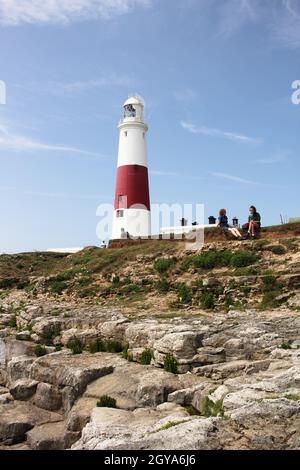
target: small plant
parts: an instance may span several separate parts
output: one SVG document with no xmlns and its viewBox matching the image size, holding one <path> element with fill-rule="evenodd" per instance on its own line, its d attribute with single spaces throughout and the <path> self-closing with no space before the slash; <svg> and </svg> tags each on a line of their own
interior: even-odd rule
<svg viewBox="0 0 300 470">
<path fill-rule="evenodd" d="M 34 349 L 34 354 L 38 357 L 39 357 L 43 356 L 47 354 L 46 351 L 46 350 L 45 346 L 41 344 L 37 344 Z"/>
<path fill-rule="evenodd" d="M 185 420 L 182 420 L 178 421 L 170 421 L 163 425 L 159 428 L 152 432 L 154 432 L 154 433 L 166 430 L 173 427 L 183 423 L 187 421 Z"/>
<path fill-rule="evenodd" d="M 95 339 L 90 345 L 89 349 L 92 354 L 99 352 L 104 352 L 105 350 L 105 346 L 103 342 L 100 338 Z"/>
<path fill-rule="evenodd" d="M 122 357 L 130 362 L 134 361 L 133 360 L 133 356 L 131 352 L 129 352 L 129 346 L 130 345 L 126 344 L 122 351 Z"/>
<path fill-rule="evenodd" d="M 140 362 L 143 365 L 148 365 L 150 364 L 153 357 L 153 353 L 152 350 L 148 349 L 145 349 L 142 353 L 141 355 Z"/>
<path fill-rule="evenodd" d="M 75 336 L 74 337 L 70 339 L 67 345 L 67 346 L 70 350 L 71 348 L 72 354 L 81 354 L 82 352 L 82 344 L 79 338 Z"/>
<path fill-rule="evenodd" d="M 214 402 L 208 397 L 206 397 L 203 407 L 203 409 L 202 414 L 206 417 L 215 417 L 219 416 L 224 417 L 223 400 L 218 400 Z"/>
<path fill-rule="evenodd" d="M 61 344 L 59 344 L 55 346 L 55 349 L 57 352 L 62 350 L 62 348 Z"/>
<path fill-rule="evenodd" d="M 164 278 L 163 278 L 156 283 L 156 287 L 159 293 L 163 294 L 168 292 L 170 288 L 170 285 L 168 281 Z"/>
<path fill-rule="evenodd" d="M 57 326 L 53 326 L 50 330 L 46 331 L 42 334 L 41 339 L 42 344 L 48 345 L 52 345 L 53 343 L 53 339 L 58 336 L 60 335 L 60 328 Z"/>
<path fill-rule="evenodd" d="M 282 343 L 280 347 L 282 349 L 286 350 L 291 349 L 291 345 L 288 343 Z"/>
<path fill-rule="evenodd" d="M 284 397 L 290 400 L 295 401 L 300 401 L 300 395 L 294 394 L 288 394 L 284 395 Z"/>
<path fill-rule="evenodd" d="M 215 304 L 214 295 L 210 292 L 204 292 L 201 297 L 200 299 L 200 303 L 203 308 L 205 309 L 212 310 L 215 308 Z"/>
<path fill-rule="evenodd" d="M 180 283 L 178 287 L 178 301 L 183 304 L 186 305 L 188 305 L 192 303 L 192 292 L 190 288 L 184 283 Z"/>
<path fill-rule="evenodd" d="M 174 257 L 170 258 L 160 258 L 155 260 L 154 265 L 154 269 L 160 274 L 165 274 L 172 266 L 176 264 L 176 258 Z"/>
<path fill-rule="evenodd" d="M 10 326 L 8 327 L 15 328 L 16 328 L 17 324 L 17 316 L 16 314 L 12 314 L 10 317 L 8 325 Z"/>
<path fill-rule="evenodd" d="M 286 250 L 284 246 L 280 245 L 275 245 L 269 248 L 272 253 L 278 255 L 282 255 L 286 253 Z"/>
<path fill-rule="evenodd" d="M 67 287 L 67 286 L 66 282 L 57 280 L 54 280 L 50 285 L 48 289 L 51 293 L 58 294 L 58 295 L 62 294 L 62 293 Z"/>
<path fill-rule="evenodd" d="M 174 356 L 172 356 L 174 355 L 169 353 L 165 356 L 164 361 L 164 370 L 168 372 L 170 372 L 174 374 L 177 374 L 178 370 L 178 362 Z"/>
<path fill-rule="evenodd" d="M 107 395 L 102 395 L 98 401 L 97 402 L 97 407 L 103 407 L 112 408 L 116 408 L 116 399 L 113 398 Z"/>
<path fill-rule="evenodd" d="M 234 301 L 233 297 L 229 294 L 227 295 L 226 295 L 224 303 L 226 309 L 228 309 L 232 306 L 234 305 Z"/>
<path fill-rule="evenodd" d="M 122 344 L 119 342 L 115 340 L 108 340 L 105 344 L 105 350 L 108 352 L 114 353 L 118 353 L 122 352 L 123 348 Z"/>
</svg>

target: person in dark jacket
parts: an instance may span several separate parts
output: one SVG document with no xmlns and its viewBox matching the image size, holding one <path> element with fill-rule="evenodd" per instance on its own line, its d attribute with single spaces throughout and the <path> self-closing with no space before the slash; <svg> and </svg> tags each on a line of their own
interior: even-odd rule
<svg viewBox="0 0 300 470">
<path fill-rule="evenodd" d="M 249 209 L 248 223 L 243 225 L 243 229 L 248 231 L 246 237 L 250 237 L 255 238 L 261 227 L 261 217 L 259 213 L 257 211 L 256 207 L 252 205 Z"/>
<path fill-rule="evenodd" d="M 241 235 L 238 229 L 234 227 L 231 227 L 228 222 L 228 218 L 226 214 L 226 209 L 220 209 L 219 213 L 218 222 L 217 226 L 221 228 L 222 230 L 227 231 L 228 231 L 234 235 L 235 237 L 240 239 L 241 237 Z"/>
</svg>

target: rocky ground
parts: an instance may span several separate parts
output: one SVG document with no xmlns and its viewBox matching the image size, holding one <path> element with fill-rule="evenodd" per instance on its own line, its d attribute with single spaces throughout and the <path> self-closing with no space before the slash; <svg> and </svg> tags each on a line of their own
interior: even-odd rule
<svg viewBox="0 0 300 470">
<path fill-rule="evenodd" d="M 241 247 L 235 242 L 209 243 L 201 253 L 185 253 L 177 243 L 166 245 L 166 255 L 161 247 L 121 248 L 99 255 L 92 249 L 70 257 L 49 258 L 45 254 L 25 255 L 20 258 L 0 257 L 0 402 L 0 449 L 300 449 L 300 352 L 299 237 L 249 242 Z M 88 295 L 80 296 L 82 290 L 91 289 Z M 122 261 L 114 257 L 122 249 Z M 13 264 L 19 265 L 13 278 Z M 106 404 L 108 399 L 112 407 L 96 406 Z M 26 263 L 26 256 L 30 258 L 30 269 Z"/>
</svg>

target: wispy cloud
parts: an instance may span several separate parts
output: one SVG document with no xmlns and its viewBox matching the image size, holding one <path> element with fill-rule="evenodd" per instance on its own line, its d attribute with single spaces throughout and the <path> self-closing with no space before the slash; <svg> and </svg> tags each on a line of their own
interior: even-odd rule
<svg viewBox="0 0 300 470">
<path fill-rule="evenodd" d="M 241 143 L 250 144 L 260 144 L 263 142 L 262 139 L 255 138 L 247 136 L 242 134 L 230 132 L 214 128 L 210 128 L 205 126 L 197 126 L 191 123 L 185 121 L 181 121 L 182 128 L 194 134 L 199 134 L 212 137 L 222 138 L 233 141 Z"/>
<path fill-rule="evenodd" d="M 279 152 L 281 153 L 277 153 L 269 157 L 258 159 L 254 161 L 254 163 L 265 164 L 267 164 L 280 163 L 286 160 L 290 154 L 290 152 Z"/>
<path fill-rule="evenodd" d="M 215 177 L 224 179 L 240 183 L 254 185 L 260 184 L 258 182 L 242 178 L 237 176 L 224 173 L 220 172 L 210 172 L 211 175 Z"/>
<path fill-rule="evenodd" d="M 294 49 L 300 47 L 300 4 L 299 0 L 282 0 L 282 12 L 275 12 L 275 17 L 272 26 L 272 31 L 273 35 L 279 42 L 288 47 Z"/>
<path fill-rule="evenodd" d="M 67 92 L 78 92 L 95 88 L 119 87 L 123 87 L 136 86 L 138 82 L 134 78 L 126 76 L 118 75 L 108 75 L 96 79 L 86 80 L 79 80 L 74 82 L 68 83 L 60 83 L 55 85 L 56 87 L 61 89 Z"/>
<path fill-rule="evenodd" d="M 174 177 L 179 176 L 179 174 L 175 172 L 162 171 L 156 170 L 151 170 L 150 173 L 151 175 L 158 176 L 173 176 L 171 177 L 176 176 Z"/>
<path fill-rule="evenodd" d="M 71 146 L 52 144 L 39 141 L 32 139 L 32 138 L 17 134 L 13 131 L 9 129 L 5 126 L 0 124 L 0 150 L 27 151 L 37 150 L 42 151 L 62 152 L 76 154 L 89 155 L 95 157 L 100 157 L 98 154 L 75 147 Z"/>
<path fill-rule="evenodd" d="M 0 0 L 0 24 L 15 26 L 24 23 L 51 23 L 68 24 L 75 21 L 79 21 L 103 19 L 108 19 L 128 13 L 136 7 L 145 7 L 151 5 L 152 0 L 59 0 Z"/>
</svg>

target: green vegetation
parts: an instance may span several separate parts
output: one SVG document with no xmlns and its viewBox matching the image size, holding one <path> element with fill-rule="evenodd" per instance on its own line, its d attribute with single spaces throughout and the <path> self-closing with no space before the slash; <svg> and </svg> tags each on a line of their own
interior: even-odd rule
<svg viewBox="0 0 300 470">
<path fill-rule="evenodd" d="M 150 364 L 153 357 L 153 351 L 149 349 L 145 349 L 142 353 L 141 355 L 140 362 L 143 365 L 148 365 Z"/>
<path fill-rule="evenodd" d="M 260 305 L 260 309 L 274 308 L 279 307 L 280 303 L 277 299 L 277 297 L 281 294 L 282 288 L 283 286 L 277 281 L 276 277 L 271 275 L 268 275 L 263 278 L 263 298 Z"/>
<path fill-rule="evenodd" d="M 74 336 L 74 337 L 70 339 L 67 345 L 67 346 L 70 350 L 71 348 L 72 354 L 76 355 L 77 354 L 81 354 L 83 349 L 82 346 L 81 340 L 78 337 Z"/>
<path fill-rule="evenodd" d="M 159 293 L 163 294 L 168 292 L 170 289 L 170 285 L 168 281 L 164 278 L 162 279 L 160 279 L 156 284 L 156 289 L 157 289 Z"/>
<path fill-rule="evenodd" d="M 201 295 L 200 300 L 200 304 L 204 309 L 213 310 L 215 307 L 215 302 L 213 293 L 209 292 L 205 292 Z"/>
<path fill-rule="evenodd" d="M 284 397 L 290 400 L 296 401 L 300 401 L 300 395 L 294 394 L 288 394 L 284 395 Z"/>
<path fill-rule="evenodd" d="M 0 289 L 9 289 L 15 286 L 18 281 L 17 279 L 13 278 L 5 278 L 0 280 Z"/>
<path fill-rule="evenodd" d="M 280 347 L 281 349 L 285 349 L 286 350 L 291 349 L 291 345 L 288 343 L 282 343 Z"/>
<path fill-rule="evenodd" d="M 170 372 L 174 374 L 177 374 L 178 370 L 178 362 L 174 356 L 172 356 L 174 355 L 169 353 L 165 356 L 164 361 L 164 370 L 168 372 Z"/>
<path fill-rule="evenodd" d="M 166 430 L 172 427 L 176 426 L 185 422 L 187 421 L 185 420 L 181 420 L 177 421 L 170 421 L 160 427 L 154 431 L 155 433 L 158 432 Z"/>
<path fill-rule="evenodd" d="M 154 269 L 160 274 L 166 274 L 169 270 L 170 268 L 176 264 L 176 258 L 174 257 L 170 258 L 159 258 L 155 260 L 154 265 Z"/>
<path fill-rule="evenodd" d="M 105 350 L 105 345 L 101 339 L 99 338 L 97 338 L 90 344 L 89 349 L 92 354 L 99 352 L 104 352 Z"/>
<path fill-rule="evenodd" d="M 192 292 L 190 288 L 184 283 L 180 283 L 177 288 L 178 294 L 178 301 L 182 304 L 186 305 L 190 305 L 192 302 Z"/>
<path fill-rule="evenodd" d="M 255 276 L 260 274 L 260 269 L 257 267 L 252 266 L 248 267 L 244 267 L 236 268 L 234 272 L 234 275 L 237 276 Z"/>
<path fill-rule="evenodd" d="M 214 402 L 207 396 L 204 403 L 203 408 L 202 414 L 206 417 L 215 417 L 219 416 L 224 417 L 223 400 L 218 400 Z"/>
<path fill-rule="evenodd" d="M 122 353 L 122 357 L 130 362 L 134 361 L 133 360 L 133 355 L 129 350 L 129 346 L 127 343 L 123 348 Z"/>
<path fill-rule="evenodd" d="M 63 291 L 67 289 L 68 286 L 66 282 L 65 281 L 53 280 L 48 286 L 48 291 L 52 293 L 60 295 Z"/>
<path fill-rule="evenodd" d="M 17 316 L 15 313 L 11 315 L 9 321 L 8 325 L 10 326 L 8 327 L 15 328 L 16 328 L 17 324 Z"/>
<path fill-rule="evenodd" d="M 286 253 L 286 248 L 284 246 L 280 245 L 275 245 L 268 248 L 273 254 L 279 255 L 282 255 Z"/>
<path fill-rule="evenodd" d="M 34 354 L 38 357 L 39 357 L 43 356 L 47 354 L 46 351 L 46 350 L 45 346 L 41 344 L 37 344 L 34 349 Z"/>
<path fill-rule="evenodd" d="M 109 340 L 105 342 L 105 349 L 107 352 L 114 353 L 118 353 L 122 352 L 123 348 L 122 344 L 118 341 L 114 340 Z"/>
<path fill-rule="evenodd" d="M 191 265 L 196 268 L 200 268 L 205 270 L 224 267 L 229 267 L 242 268 L 247 267 L 255 263 L 259 260 L 259 255 L 251 251 L 247 251 L 241 250 L 234 252 L 227 250 L 220 251 L 214 250 L 209 250 L 196 255 L 191 256 L 183 260 L 181 267 L 181 271 L 186 271 Z"/>
<path fill-rule="evenodd" d="M 108 395 L 102 395 L 97 402 L 97 407 L 104 407 L 111 408 L 115 408 L 117 407 L 116 403 L 116 399 L 113 398 Z"/>
<path fill-rule="evenodd" d="M 53 343 L 53 339 L 58 336 L 60 335 L 60 327 L 56 326 L 52 326 L 49 330 L 44 332 L 41 336 L 41 343 L 47 345 L 52 345 Z"/>
</svg>

